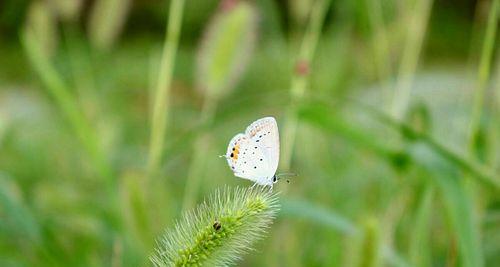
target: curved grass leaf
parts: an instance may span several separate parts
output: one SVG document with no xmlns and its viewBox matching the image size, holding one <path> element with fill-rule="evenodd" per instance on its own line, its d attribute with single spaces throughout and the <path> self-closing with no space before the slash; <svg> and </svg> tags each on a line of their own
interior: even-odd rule
<svg viewBox="0 0 500 267">
<path fill-rule="evenodd" d="M 419 164 L 432 173 L 443 197 L 452 229 L 452 233 L 455 237 L 458 243 L 461 266 L 484 266 L 484 261 L 480 243 L 479 232 L 473 216 L 473 204 L 472 199 L 463 185 L 463 180 L 458 170 L 448 162 L 431 151 L 428 147 L 422 146 L 415 146 L 412 150 L 414 157 L 419 163 Z"/>
</svg>

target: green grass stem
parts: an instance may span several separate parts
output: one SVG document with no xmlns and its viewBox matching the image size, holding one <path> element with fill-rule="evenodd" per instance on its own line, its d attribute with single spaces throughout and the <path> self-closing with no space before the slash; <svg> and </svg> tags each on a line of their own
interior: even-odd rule
<svg viewBox="0 0 500 267">
<path fill-rule="evenodd" d="M 170 89 L 173 75 L 174 65 L 179 39 L 181 28 L 184 3 L 184 0 L 172 0 L 170 4 L 168 20 L 168 24 L 166 28 L 166 36 L 164 42 L 161 60 L 156 85 L 156 89 L 154 93 L 149 150 L 148 173 L 150 176 L 155 174 L 159 166 L 161 160 L 164 147 L 164 140 L 167 127 L 167 121 L 169 113 Z"/>
<path fill-rule="evenodd" d="M 419 56 L 421 51 L 428 22 L 432 7 L 433 0 L 417 0 L 414 6 L 410 5 L 407 12 L 411 15 L 411 19 L 409 22 L 405 44 L 401 61 L 392 104 L 391 115 L 395 118 L 401 120 L 405 114 L 410 101 L 411 89 L 418 63 Z"/>
<path fill-rule="evenodd" d="M 112 178 L 111 171 L 99 145 L 96 132 L 95 132 L 80 108 L 76 99 L 71 93 L 69 88 L 50 61 L 50 60 L 42 51 L 38 41 L 32 32 L 30 28 L 26 28 L 21 34 L 21 41 L 29 60 L 35 71 L 50 94 L 55 100 L 58 107 L 66 117 L 73 130 L 87 152 L 90 156 L 92 161 L 100 175 L 110 182 Z"/>
<path fill-rule="evenodd" d="M 496 35 L 499 19 L 498 21 L 500 11 L 499 0 L 493 0 L 490 7 L 484 40 L 481 53 L 477 76 L 476 86 L 475 86 L 471 118 L 468 135 L 468 147 L 471 152 L 473 152 L 474 140 L 479 130 L 482 111 L 483 109 L 486 85 L 490 75 L 493 58 L 493 54 Z"/>
<path fill-rule="evenodd" d="M 415 216 L 415 223 L 411 235 L 409 247 L 409 256 L 412 263 L 416 266 L 431 266 L 431 261 L 430 248 L 432 245 L 430 241 L 431 234 L 430 229 L 434 195 L 435 194 L 434 185 L 428 183 L 423 193 L 418 202 L 417 210 Z"/>
<path fill-rule="evenodd" d="M 279 215 L 285 218 L 292 218 L 306 220 L 319 226 L 322 226 L 338 232 L 349 237 L 357 237 L 362 235 L 364 231 L 349 219 L 331 209 L 317 205 L 306 200 L 298 199 L 289 199 L 285 198 L 281 200 L 282 208 Z M 381 245 L 380 251 L 382 260 L 391 266 L 409 266 L 406 260 L 399 255 L 394 249 L 386 245 Z"/>
<path fill-rule="evenodd" d="M 233 6 L 225 7 L 223 3 L 214 14 L 204 33 L 197 55 L 197 68 L 196 85 L 198 90 L 203 96 L 203 106 L 198 121 L 198 125 L 212 126 L 219 101 L 236 88 L 236 84 L 240 80 L 250 58 L 255 44 L 257 32 L 257 10 L 250 2 L 235 2 Z M 210 151 L 210 146 L 212 135 L 208 132 L 203 132 L 194 142 L 193 147 L 192 160 L 189 166 L 183 202 L 183 210 L 192 208 L 196 202 L 197 195 L 204 175 L 207 154 L 205 152 Z"/>
<path fill-rule="evenodd" d="M 297 56 L 294 60 L 295 64 L 290 86 L 291 103 L 287 110 L 286 117 L 283 129 L 283 146 L 281 160 L 281 165 L 283 169 L 289 169 L 295 141 L 295 137 L 298 125 L 298 120 L 295 113 L 296 109 L 296 104 L 303 98 L 305 91 L 308 86 L 308 80 L 310 73 L 310 69 L 313 58 L 321 32 L 326 13 L 327 12 L 331 1 L 329 0 L 320 0 L 315 1 L 311 11 L 309 24 L 302 40 Z M 300 70 L 301 67 L 305 69 Z"/>
<path fill-rule="evenodd" d="M 496 190 L 500 190 L 500 182 L 495 171 L 487 168 L 475 161 L 469 158 L 452 151 L 444 145 L 437 141 L 431 136 L 425 133 L 421 133 L 405 123 L 400 122 L 385 114 L 372 108 L 360 106 L 382 123 L 397 130 L 404 136 L 410 137 L 412 141 L 420 141 L 427 145 L 436 153 L 442 156 L 461 169 L 470 173 L 483 184 Z M 364 131 L 354 128 L 349 122 L 342 122 L 341 116 L 335 116 L 334 110 L 326 104 L 322 102 L 315 102 L 308 104 L 304 104 L 298 111 L 301 118 L 330 132 L 336 134 L 342 134 L 345 138 L 352 139 L 355 143 L 362 142 L 368 144 L 366 148 L 388 155 L 392 154 L 396 155 L 400 154 L 404 157 L 414 157 L 410 153 L 403 151 L 396 150 L 381 142 L 376 141 L 372 138 L 368 138 L 362 134 Z M 329 118 L 326 117 L 325 114 L 329 114 Z M 331 123 L 337 120 L 341 122 Z M 338 132 L 337 129 L 344 129 Z M 355 133 L 354 135 L 349 133 Z"/>
<path fill-rule="evenodd" d="M 359 265 L 361 267 L 374 267 L 379 266 L 380 240 L 380 232 L 378 221 L 374 218 L 369 218 L 364 222 L 362 250 L 360 256 L 361 261 Z"/>
<path fill-rule="evenodd" d="M 206 153 L 201 153 L 200 151 L 206 152 L 210 150 L 210 143 L 212 137 L 208 132 L 204 132 L 194 141 L 192 161 L 189 166 L 182 205 L 184 211 L 192 208 L 196 202 L 197 195 L 199 191 L 200 184 L 206 167 Z M 216 102 L 211 98 L 205 98 L 205 102 L 200 117 L 200 125 L 204 124 L 211 125 L 213 121 L 216 110 Z"/>
<path fill-rule="evenodd" d="M 366 0 L 366 7 L 367 7 L 370 25 L 372 29 L 373 34 L 372 38 L 373 42 L 374 62 L 376 69 L 379 82 L 383 84 L 386 79 L 390 78 L 392 71 L 390 52 L 387 30 L 384 22 L 383 11 L 381 0 Z M 386 106 L 390 103 L 391 89 L 389 85 L 383 85 L 385 106 Z"/>
</svg>

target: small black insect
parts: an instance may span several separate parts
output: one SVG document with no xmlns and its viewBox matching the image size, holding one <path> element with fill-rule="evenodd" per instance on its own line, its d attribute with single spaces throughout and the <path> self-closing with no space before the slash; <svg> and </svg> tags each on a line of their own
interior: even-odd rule
<svg viewBox="0 0 500 267">
<path fill-rule="evenodd" d="M 216 220 L 213 225 L 214 230 L 218 231 L 219 230 L 220 230 L 222 226 L 220 222 Z"/>
</svg>

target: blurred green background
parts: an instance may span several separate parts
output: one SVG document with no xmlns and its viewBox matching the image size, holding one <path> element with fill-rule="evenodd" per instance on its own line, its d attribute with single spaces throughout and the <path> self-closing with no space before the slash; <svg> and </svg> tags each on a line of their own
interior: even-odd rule
<svg viewBox="0 0 500 267">
<path fill-rule="evenodd" d="M 0 2 L 0 266 L 147 266 L 157 237 L 179 217 L 215 189 L 227 185 L 251 186 L 251 182 L 235 178 L 222 158 L 231 137 L 257 118 L 271 115 L 277 117 L 281 139 L 280 172 L 293 172 L 299 175 L 276 185 L 282 208 L 269 233 L 238 265 L 251 266 L 500 266 L 500 66 L 498 23 L 499 0 L 337 0 L 222 0 L 133 1 L 129 0 L 4 0 Z"/>
</svg>

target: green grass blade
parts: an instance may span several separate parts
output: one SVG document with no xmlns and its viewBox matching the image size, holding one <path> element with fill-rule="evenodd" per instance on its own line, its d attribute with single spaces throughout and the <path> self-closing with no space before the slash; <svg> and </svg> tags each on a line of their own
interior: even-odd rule
<svg viewBox="0 0 500 267">
<path fill-rule="evenodd" d="M 479 64 L 477 81 L 474 96 L 473 108 L 469 128 L 468 144 L 471 151 L 473 151 L 474 139 L 478 132 L 484 101 L 485 88 L 490 75 L 491 63 L 493 59 L 493 55 L 496 33 L 499 21 L 498 21 L 500 10 L 499 0 L 493 0 L 489 10 L 488 21 Z"/>
<path fill-rule="evenodd" d="M 31 64 L 41 80 L 44 86 L 55 100 L 58 107 L 65 116 L 79 139 L 89 154 L 100 174 L 110 182 L 112 178 L 111 171 L 108 166 L 106 159 L 102 153 L 98 143 L 96 134 L 80 109 L 75 98 L 70 92 L 69 88 L 64 82 L 50 61 L 47 55 L 43 54 L 42 50 L 38 41 L 30 29 L 26 28 L 21 34 L 21 42 Z"/>
<path fill-rule="evenodd" d="M 484 262 L 481 249 L 478 225 L 475 224 L 473 216 L 473 203 L 464 185 L 458 170 L 443 158 L 435 154 L 424 146 L 417 146 L 412 149 L 413 156 L 421 165 L 432 173 L 443 197 L 453 233 L 458 243 L 461 264 L 466 267 L 479 266 L 483 266 Z"/>
<path fill-rule="evenodd" d="M 311 12 L 309 24 L 306 32 L 303 38 L 297 57 L 295 60 L 295 70 L 292 76 L 291 84 L 290 86 L 291 104 L 288 108 L 285 122 L 283 128 L 283 136 L 284 144 L 282 149 L 281 164 L 283 169 L 289 169 L 295 141 L 295 137 L 298 124 L 298 120 L 295 113 L 296 105 L 303 97 L 308 84 L 308 80 L 310 73 L 310 67 L 318 41 L 321 35 L 321 31 L 327 11 L 330 5 L 331 0 L 319 0 L 314 2 Z"/>
<path fill-rule="evenodd" d="M 171 0 L 168 19 L 168 24 L 166 28 L 166 33 L 158 77 L 156 84 L 156 89 L 154 94 L 149 149 L 148 171 L 149 175 L 156 173 L 161 160 L 163 149 L 169 111 L 170 88 L 172 80 L 174 65 L 181 28 L 184 3 L 184 0 Z"/>
<path fill-rule="evenodd" d="M 319 206 L 306 200 L 296 199 L 282 199 L 280 216 L 292 218 L 298 218 L 305 219 L 311 222 L 328 228 L 349 236 L 359 236 L 362 232 L 356 225 L 347 218 L 328 208 Z M 399 255 L 395 250 L 388 246 L 381 246 L 381 256 L 386 263 L 390 266 L 399 266 L 404 267 L 409 265 L 406 260 Z"/>
<path fill-rule="evenodd" d="M 376 219 L 374 218 L 369 218 L 364 222 L 362 250 L 360 254 L 361 261 L 360 262 L 359 267 L 374 267 L 379 266 L 380 246 L 380 228 Z"/>
<path fill-rule="evenodd" d="M 304 218 L 315 222 L 318 224 L 328 227 L 345 234 L 350 235 L 357 234 L 359 231 L 355 225 L 347 219 L 339 214 L 331 210 L 313 204 L 309 202 L 303 200 L 293 199 L 283 199 L 281 205 L 282 203 L 281 215 L 286 217 L 291 216 L 289 217 Z"/>
<path fill-rule="evenodd" d="M 412 16 L 408 26 L 406 39 L 398 76 L 392 104 L 391 115 L 396 119 L 401 120 L 406 112 L 409 103 L 411 92 L 411 87 L 415 74 L 426 31 L 427 25 L 432 8 L 433 0 L 416 0 L 414 6 L 409 6 L 410 11 L 406 11 Z"/>
<path fill-rule="evenodd" d="M 430 253 L 432 244 L 430 242 L 430 223 L 432 211 L 432 204 L 434 196 L 434 189 L 433 185 L 428 184 L 425 189 L 419 201 L 419 202 L 415 217 L 415 225 L 412 231 L 410 239 L 410 251 L 409 253 L 411 262 L 416 266 L 431 266 L 431 262 Z"/>
</svg>

